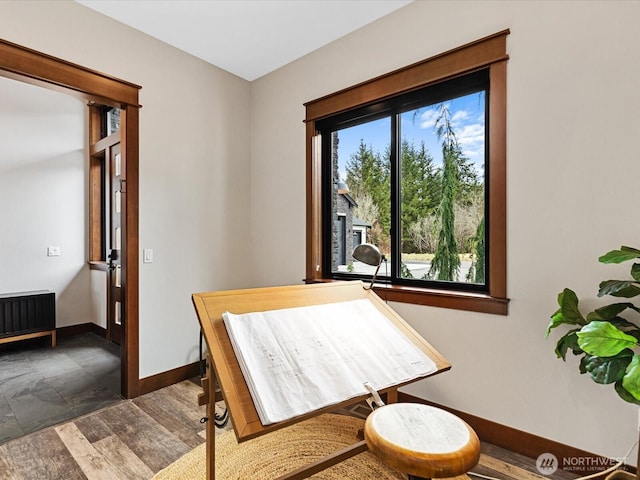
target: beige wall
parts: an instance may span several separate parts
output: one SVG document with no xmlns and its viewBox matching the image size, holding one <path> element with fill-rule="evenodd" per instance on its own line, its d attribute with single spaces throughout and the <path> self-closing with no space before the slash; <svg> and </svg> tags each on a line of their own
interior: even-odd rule
<svg viewBox="0 0 640 480">
<path fill-rule="evenodd" d="M 603 387 L 578 374 L 575 359 L 565 364 L 554 356 L 555 337 L 546 341 L 543 336 L 559 290 L 569 285 L 583 297 L 594 298 L 600 279 L 628 273 L 628 265 L 621 269 L 597 264 L 598 255 L 624 244 L 639 245 L 639 231 L 634 206 L 640 169 L 637 144 L 640 131 L 640 66 L 640 37 L 636 24 L 640 14 L 640 2 L 418 1 L 285 67 L 252 83 L 252 199 L 252 244 L 267 244 L 269 257 L 254 257 L 256 283 L 266 285 L 299 282 L 304 276 L 305 241 L 304 110 L 302 103 L 507 28 L 511 29 L 508 44 L 508 293 L 511 301 L 507 317 L 397 304 L 392 306 L 454 363 L 452 371 L 407 389 L 411 393 L 484 418 L 605 455 L 622 456 L 637 438 L 637 408 L 619 400 L 611 387 Z"/>
<path fill-rule="evenodd" d="M 0 36 L 5 39 L 123 79 L 141 85 L 140 142 L 140 247 L 154 249 L 154 263 L 140 265 L 140 376 L 145 377 L 197 361 L 199 330 L 191 301 L 193 292 L 246 286 L 251 274 L 246 258 L 249 244 L 249 83 L 71 1 L 51 1 L 33 2 L 9 1 L 0 3 Z"/>
</svg>

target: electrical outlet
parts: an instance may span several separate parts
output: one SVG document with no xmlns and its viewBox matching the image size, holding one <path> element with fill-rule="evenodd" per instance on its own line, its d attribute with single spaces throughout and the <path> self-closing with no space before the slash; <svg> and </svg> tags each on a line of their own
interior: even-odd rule
<svg viewBox="0 0 640 480">
<path fill-rule="evenodd" d="M 47 256 L 60 256 L 61 254 L 60 247 L 56 246 L 49 246 L 47 249 Z"/>
</svg>

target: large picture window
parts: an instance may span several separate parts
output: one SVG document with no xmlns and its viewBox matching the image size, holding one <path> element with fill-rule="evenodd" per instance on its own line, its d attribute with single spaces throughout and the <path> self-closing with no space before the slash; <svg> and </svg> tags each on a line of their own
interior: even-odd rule
<svg viewBox="0 0 640 480">
<path fill-rule="evenodd" d="M 374 244 L 385 257 L 376 277 L 376 291 L 391 300 L 503 314 L 507 313 L 506 284 L 505 123 L 506 71 L 506 31 L 351 88 L 306 104 L 308 146 L 307 281 L 362 279 L 369 282 L 377 268 L 355 260 L 351 255 L 358 243 Z"/>
</svg>

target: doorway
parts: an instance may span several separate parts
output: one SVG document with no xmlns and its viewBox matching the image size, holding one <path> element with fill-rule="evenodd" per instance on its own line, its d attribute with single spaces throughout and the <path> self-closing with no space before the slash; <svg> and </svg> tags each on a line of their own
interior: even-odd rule
<svg viewBox="0 0 640 480">
<path fill-rule="evenodd" d="M 138 126 L 139 116 L 138 92 L 141 87 L 86 68 L 0 39 L 0 75 L 16 80 L 41 86 L 79 97 L 88 102 L 92 102 L 120 109 L 121 121 L 120 153 L 123 163 L 122 179 L 126 186 L 126 194 L 122 194 L 121 213 L 122 223 L 120 227 L 121 248 L 119 252 L 121 297 L 119 317 L 123 328 L 120 348 L 121 368 L 121 393 L 127 398 L 137 397 L 140 392 L 139 378 L 138 289 L 139 274 L 138 270 L 139 250 L 138 227 L 139 130 Z M 91 216 L 90 233 L 97 228 L 96 216 Z M 100 262 L 91 261 L 92 265 Z"/>
<path fill-rule="evenodd" d="M 89 176 L 87 123 L 88 107 L 83 100 L 63 93 L 0 76 L 0 206 L 0 224 L 10 226 L 4 230 L 0 260 L 0 293 L 32 291 L 31 296 L 4 296 L 0 309 L 0 432 L 1 443 L 67 420 L 122 402 L 120 346 L 105 341 L 107 330 L 107 272 L 90 269 L 87 263 L 87 188 Z M 39 337 L 14 342 L 3 334 L 12 330 L 11 322 L 17 320 L 23 329 L 36 329 L 48 317 L 57 325 L 57 345 L 52 349 L 53 338 Z M 39 295 L 33 291 L 44 288 L 50 292 Z"/>
</svg>

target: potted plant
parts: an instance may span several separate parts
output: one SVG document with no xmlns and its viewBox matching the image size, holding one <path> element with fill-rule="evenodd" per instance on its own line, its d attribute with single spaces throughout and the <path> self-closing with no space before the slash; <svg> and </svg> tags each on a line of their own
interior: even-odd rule
<svg viewBox="0 0 640 480">
<path fill-rule="evenodd" d="M 640 405 L 640 355 L 633 350 L 640 344 L 640 327 L 631 321 L 621 316 L 624 312 L 636 315 L 632 312 L 640 313 L 640 307 L 629 301 L 617 301 L 598 308 L 584 316 L 579 310 L 577 294 L 566 287 L 558 296 L 559 309 L 552 315 L 545 334 L 547 338 L 551 330 L 562 325 L 568 325 L 569 329 L 557 342 L 555 350 L 557 357 L 565 360 L 568 352 L 581 357 L 579 368 L 581 374 L 588 373 L 593 381 L 600 384 L 611 384 L 620 398 L 624 401 Z M 631 268 L 631 279 L 623 280 L 607 280 L 600 283 L 597 297 L 610 296 L 623 299 L 629 299 L 640 295 L 640 263 L 634 263 Z M 620 263 L 640 258 L 640 250 L 624 246 L 617 250 L 613 250 L 600 257 L 599 262 L 607 264 Z M 637 476 L 623 471 L 615 471 L 608 476 L 607 480 L 640 479 L 640 452 L 638 453 Z"/>
</svg>

